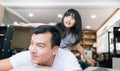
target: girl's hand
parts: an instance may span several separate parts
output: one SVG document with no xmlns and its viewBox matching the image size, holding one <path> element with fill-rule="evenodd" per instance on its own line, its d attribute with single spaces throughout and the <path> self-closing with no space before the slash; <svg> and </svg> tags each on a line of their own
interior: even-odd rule
<svg viewBox="0 0 120 71">
<path fill-rule="evenodd" d="M 20 22 L 20 26 L 25 27 L 30 27 L 29 24 L 21 23 Z"/>
<path fill-rule="evenodd" d="M 89 58 L 88 60 L 87 58 L 87 62 L 91 64 L 91 66 L 94 66 L 96 62 L 94 59 Z"/>
<path fill-rule="evenodd" d="M 21 26 L 26 27 L 31 27 L 35 28 L 42 25 L 46 25 L 48 24 L 40 23 L 20 23 Z"/>
</svg>

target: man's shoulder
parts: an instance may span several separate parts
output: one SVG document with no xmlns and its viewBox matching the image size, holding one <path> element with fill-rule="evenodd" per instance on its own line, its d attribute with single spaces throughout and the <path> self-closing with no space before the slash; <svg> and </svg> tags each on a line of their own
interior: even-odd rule
<svg viewBox="0 0 120 71">
<path fill-rule="evenodd" d="M 74 55 L 71 51 L 60 48 L 59 47 L 57 55 L 62 57 L 63 56 L 68 56 L 66 57 L 71 56 L 73 57 Z"/>
<path fill-rule="evenodd" d="M 20 52 L 21 53 L 31 53 L 28 51 L 29 50 Z"/>
<path fill-rule="evenodd" d="M 69 50 L 60 48 L 58 49 L 58 53 L 71 53 Z"/>
<path fill-rule="evenodd" d="M 74 54 L 70 51 L 63 49 L 59 48 L 58 50 L 58 54 L 57 52 L 53 65 L 53 67 L 57 67 L 57 69 L 62 69 L 71 71 L 77 68 L 78 69 L 80 69 L 80 67 L 76 58 Z M 71 69 L 71 67 L 72 67 L 72 68 Z"/>
<path fill-rule="evenodd" d="M 28 57 L 29 56 L 30 58 L 30 52 L 28 51 L 24 51 L 17 53 L 11 57 L 9 58 L 17 57 L 15 58 L 24 57 Z"/>
<path fill-rule="evenodd" d="M 25 55 L 27 54 L 27 55 L 31 53 L 28 51 L 23 51 L 16 54 Z"/>
</svg>

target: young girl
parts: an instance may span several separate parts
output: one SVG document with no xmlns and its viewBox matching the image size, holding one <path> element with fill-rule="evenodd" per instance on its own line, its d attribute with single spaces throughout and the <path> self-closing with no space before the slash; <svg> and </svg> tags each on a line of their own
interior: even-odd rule
<svg viewBox="0 0 120 71">
<path fill-rule="evenodd" d="M 87 56 L 85 52 L 84 51 L 84 50 L 80 44 L 80 40 L 82 39 L 82 24 L 80 15 L 78 11 L 74 9 L 70 9 L 66 11 L 62 19 L 61 23 L 59 23 L 55 25 L 53 26 L 55 26 L 60 30 L 62 34 L 62 38 L 61 42 L 60 47 L 64 49 L 70 50 L 70 47 L 76 47 L 76 48 L 86 60 L 86 61 L 92 65 L 94 65 L 95 61 Z M 28 27 L 37 27 L 41 25 L 49 25 L 51 24 L 37 23 L 31 23 L 27 24 L 21 23 L 21 26 Z"/>
</svg>

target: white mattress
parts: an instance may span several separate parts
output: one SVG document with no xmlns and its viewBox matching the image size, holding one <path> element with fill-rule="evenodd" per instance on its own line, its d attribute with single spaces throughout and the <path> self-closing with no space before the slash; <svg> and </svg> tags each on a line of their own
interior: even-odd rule
<svg viewBox="0 0 120 71">
<path fill-rule="evenodd" d="M 52 68 L 44 66 L 35 66 L 37 67 L 31 66 L 22 66 L 24 67 L 16 68 L 9 71 L 56 71 L 52 69 Z"/>
</svg>

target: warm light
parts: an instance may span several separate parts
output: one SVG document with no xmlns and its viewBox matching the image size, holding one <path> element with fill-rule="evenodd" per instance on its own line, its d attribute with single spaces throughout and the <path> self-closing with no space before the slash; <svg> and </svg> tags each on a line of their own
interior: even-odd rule
<svg viewBox="0 0 120 71">
<path fill-rule="evenodd" d="M 16 26 L 19 26 L 21 24 L 17 24 L 19 23 L 17 22 L 12 23 Z"/>
<path fill-rule="evenodd" d="M 90 29 L 92 27 L 90 26 L 86 26 L 87 29 Z"/>
<path fill-rule="evenodd" d="M 91 15 L 91 18 L 94 19 L 96 18 L 96 15 Z"/>
<path fill-rule="evenodd" d="M 120 29 L 117 30 L 120 31 Z"/>
<path fill-rule="evenodd" d="M 34 15 L 30 13 L 29 15 L 28 13 L 29 17 L 33 17 Z"/>
<path fill-rule="evenodd" d="M 58 18 L 62 18 L 64 16 L 62 14 L 58 14 Z"/>
</svg>

